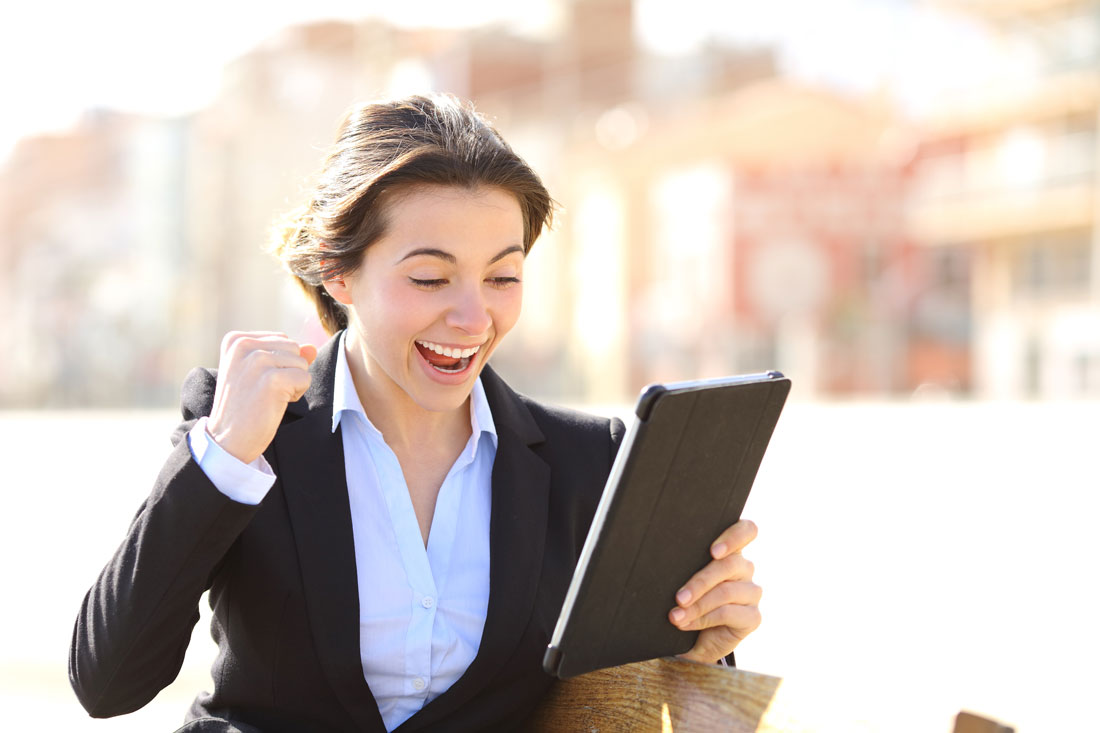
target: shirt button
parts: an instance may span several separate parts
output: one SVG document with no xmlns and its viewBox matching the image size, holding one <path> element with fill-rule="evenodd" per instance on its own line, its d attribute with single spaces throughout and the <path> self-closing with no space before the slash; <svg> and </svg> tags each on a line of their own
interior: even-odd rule
<svg viewBox="0 0 1100 733">
<path fill-rule="evenodd" d="M 420 677 L 415 677 L 412 683 L 415 690 L 421 691 L 425 688 L 426 684 L 424 680 Z"/>
<path fill-rule="evenodd" d="M 434 599 L 430 596 L 426 596 L 421 599 L 421 604 L 425 609 L 429 609 L 433 607 L 434 603 Z"/>
</svg>

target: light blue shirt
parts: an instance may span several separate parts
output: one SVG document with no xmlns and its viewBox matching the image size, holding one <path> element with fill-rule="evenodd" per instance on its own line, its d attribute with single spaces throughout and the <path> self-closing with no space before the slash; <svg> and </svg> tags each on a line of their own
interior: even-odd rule
<svg viewBox="0 0 1100 733">
<path fill-rule="evenodd" d="M 479 378 L 470 399 L 471 436 L 440 487 L 426 548 L 398 460 L 367 416 L 356 393 L 341 338 L 335 374 L 332 431 L 341 425 L 358 580 L 361 661 L 364 673 L 388 730 L 395 728 L 452 685 L 473 661 L 480 644 L 489 598 L 491 474 L 497 446 L 497 431 Z M 203 418 L 189 434 L 196 461 L 220 491 L 234 500 L 254 504 L 260 502 L 275 479 L 263 456 L 249 466 L 229 455 L 207 436 Z"/>
</svg>

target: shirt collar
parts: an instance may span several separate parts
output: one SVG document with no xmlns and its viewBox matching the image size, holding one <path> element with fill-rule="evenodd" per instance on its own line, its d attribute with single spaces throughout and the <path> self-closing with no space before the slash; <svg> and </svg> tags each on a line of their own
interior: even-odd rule
<svg viewBox="0 0 1100 733">
<path fill-rule="evenodd" d="M 355 389 L 345 348 L 346 330 L 341 334 L 337 352 L 337 361 L 335 371 L 333 399 L 332 432 L 336 431 L 345 412 L 359 413 L 369 430 L 381 437 L 380 433 L 367 416 Z M 479 375 L 471 392 L 470 408 L 471 436 L 478 437 L 483 433 L 488 434 L 491 438 L 494 449 L 498 442 L 497 433 L 489 404 Z M 475 454 L 480 440 L 473 441 Z"/>
</svg>

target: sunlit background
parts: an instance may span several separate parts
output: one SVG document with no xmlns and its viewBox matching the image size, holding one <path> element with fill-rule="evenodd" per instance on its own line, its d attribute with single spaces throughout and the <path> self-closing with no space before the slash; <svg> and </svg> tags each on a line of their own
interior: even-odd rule
<svg viewBox="0 0 1100 733">
<path fill-rule="evenodd" d="M 428 90 L 448 91 L 474 102 L 542 176 L 562 209 L 525 269 L 525 316 L 493 361 L 516 388 L 542 398 L 622 414 L 646 382 L 774 369 L 788 373 L 796 387 L 751 500 L 750 513 L 765 529 L 754 555 L 765 594 L 765 625 L 740 651 L 742 666 L 785 677 L 791 690 L 811 691 L 797 715 L 819 730 L 949 730 L 954 712 L 970 708 L 1025 730 L 1088 729 L 1086 697 L 1098 688 L 1095 571 L 1100 545 L 1088 521 L 1100 510 L 1096 441 L 1100 400 L 1100 2 L 1083 0 L 526 0 L 522 2 L 303 2 L 77 3 L 41 1 L 0 8 L 0 337 L 0 446 L 6 467 L 3 559 L 9 599 L 46 590 L 44 603 L 8 602 L 0 613 L 0 695 L 11 709 L 54 710 L 64 730 L 171 730 L 210 665 L 208 641 L 197 642 L 180 681 L 141 714 L 109 723 L 87 722 L 64 682 L 65 647 L 80 598 L 117 543 L 163 455 L 181 379 L 194 364 L 215 365 L 220 335 L 229 329 L 277 329 L 317 343 L 324 335 L 296 290 L 263 250 L 271 223 L 302 200 L 344 110 L 356 100 Z"/>
</svg>

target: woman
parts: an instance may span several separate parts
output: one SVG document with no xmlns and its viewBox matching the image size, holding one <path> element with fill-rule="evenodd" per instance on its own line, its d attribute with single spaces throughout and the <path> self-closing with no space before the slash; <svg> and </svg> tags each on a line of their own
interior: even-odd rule
<svg viewBox="0 0 1100 733">
<path fill-rule="evenodd" d="M 552 201 L 538 178 L 481 117 L 449 97 L 413 98 L 359 107 L 348 116 L 311 200 L 284 234 L 275 249 L 315 303 L 331 340 L 319 350 L 272 332 L 229 333 L 223 341 L 218 373 L 195 369 L 185 381 L 176 447 L 118 551 L 87 595 L 74 631 L 69 676 L 82 704 L 96 718 L 121 714 L 143 706 L 178 673 L 203 590 L 209 588 L 218 653 L 212 672 L 216 689 L 195 699 L 189 731 L 516 730 L 552 682 L 539 665 L 624 428 L 621 422 L 550 408 L 513 393 L 486 363 L 520 315 L 524 258 L 551 215 Z M 715 539 L 712 562 L 686 583 L 668 620 L 684 629 L 704 629 L 687 658 L 710 662 L 723 658 L 760 622 L 751 565 L 739 552 L 756 534 L 750 522 L 740 522 Z"/>
</svg>

